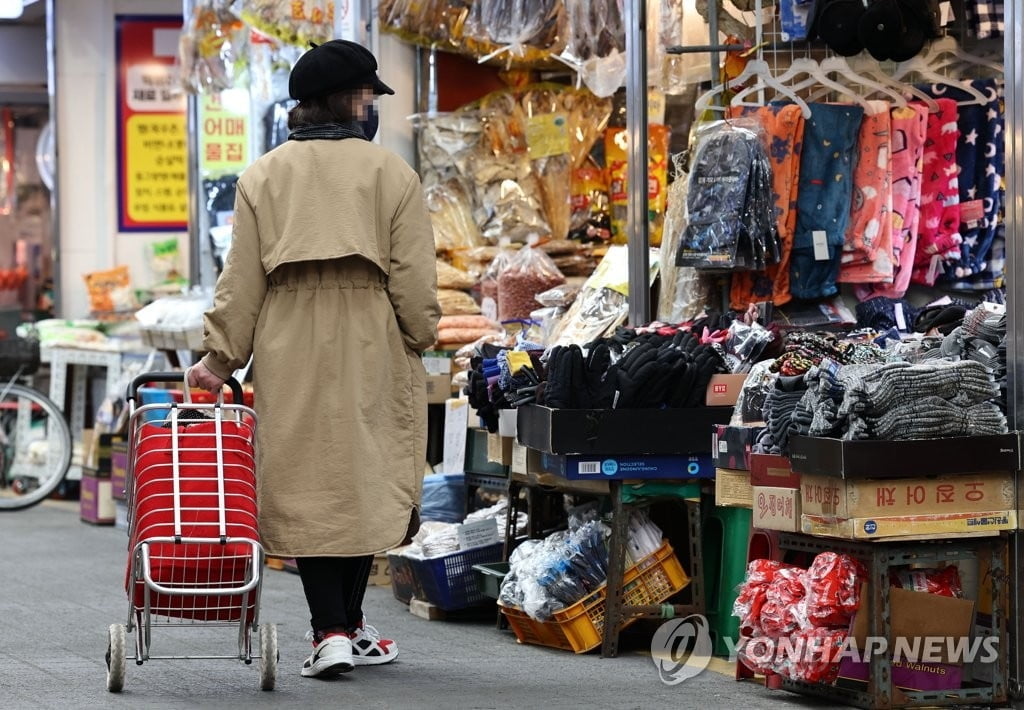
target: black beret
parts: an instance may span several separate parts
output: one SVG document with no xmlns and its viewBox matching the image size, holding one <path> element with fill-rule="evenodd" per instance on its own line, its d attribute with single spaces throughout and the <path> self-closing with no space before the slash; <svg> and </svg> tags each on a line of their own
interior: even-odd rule
<svg viewBox="0 0 1024 710">
<path fill-rule="evenodd" d="M 378 66 L 373 54 L 363 46 L 347 40 L 332 40 L 320 45 L 315 45 L 298 59 L 289 76 L 289 93 L 292 98 L 300 101 L 341 91 L 367 86 L 371 87 L 375 94 L 395 94 L 393 90 L 381 81 L 376 73 Z"/>
<path fill-rule="evenodd" d="M 861 0 L 819 0 L 815 6 L 815 13 L 812 23 L 812 32 L 828 45 L 833 51 L 842 56 L 853 56 L 862 51 L 864 47 L 858 35 L 858 24 L 865 10 Z"/>
</svg>

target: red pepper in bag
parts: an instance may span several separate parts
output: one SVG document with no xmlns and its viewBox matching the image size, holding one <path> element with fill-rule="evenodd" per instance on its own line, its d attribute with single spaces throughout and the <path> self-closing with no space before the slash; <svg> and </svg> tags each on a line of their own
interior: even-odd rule
<svg viewBox="0 0 1024 710">
<path fill-rule="evenodd" d="M 792 636 L 792 648 L 797 657 L 790 657 L 785 652 L 789 650 L 785 645 L 781 647 L 780 657 L 775 666 L 775 671 L 781 675 L 801 682 L 831 684 L 837 679 L 839 671 L 838 657 L 848 636 L 847 631 L 842 629 L 814 628 L 798 632 Z"/>
</svg>

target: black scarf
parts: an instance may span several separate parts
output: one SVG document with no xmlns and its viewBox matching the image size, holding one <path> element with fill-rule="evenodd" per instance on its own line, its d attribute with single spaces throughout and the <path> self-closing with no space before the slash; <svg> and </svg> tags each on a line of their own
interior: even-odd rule
<svg viewBox="0 0 1024 710">
<path fill-rule="evenodd" d="M 332 123 L 302 126 L 291 131 L 288 136 L 288 140 L 314 140 L 318 139 L 337 140 L 352 138 L 367 139 L 359 122 L 347 122 L 345 123 Z"/>
</svg>

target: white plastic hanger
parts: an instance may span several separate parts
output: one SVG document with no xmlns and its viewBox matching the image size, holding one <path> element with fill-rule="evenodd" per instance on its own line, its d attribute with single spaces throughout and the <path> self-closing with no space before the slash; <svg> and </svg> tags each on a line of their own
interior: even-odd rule
<svg viewBox="0 0 1024 710">
<path fill-rule="evenodd" d="M 799 95 L 773 75 L 770 66 L 762 60 L 751 60 L 746 66 L 757 65 L 754 69 L 755 74 L 758 78 L 758 83 L 741 93 L 745 95 L 754 91 L 762 91 L 766 89 L 772 89 L 779 95 L 784 96 L 800 107 L 805 119 L 811 118 L 811 111 L 807 104 Z M 730 104 L 734 106 L 761 106 L 764 102 L 752 103 L 744 103 L 734 98 Z M 732 85 L 740 83 L 738 78 Z"/>
<path fill-rule="evenodd" d="M 911 74 L 915 74 L 932 84 L 949 86 L 963 91 L 970 95 L 971 99 L 958 102 L 958 106 L 977 105 L 985 105 L 990 102 L 990 98 L 973 87 L 969 82 L 964 83 L 938 73 L 928 62 L 925 57 L 919 55 L 898 65 L 892 76 L 896 80 L 901 80 Z"/>
<path fill-rule="evenodd" d="M 947 35 L 931 43 L 926 54 L 926 62 L 937 70 L 945 68 L 958 63 L 986 68 L 1000 75 L 1004 73 L 1004 65 L 999 62 L 987 59 L 983 57 L 965 52 L 952 36 Z"/>
<path fill-rule="evenodd" d="M 872 105 L 863 97 L 852 91 L 848 87 L 831 80 L 818 62 L 808 59 L 799 59 L 794 61 L 792 67 L 794 77 L 806 73 L 808 78 L 789 87 L 797 93 L 816 86 L 822 88 L 810 97 L 810 101 L 819 100 L 829 93 L 835 93 L 840 96 L 847 97 L 854 103 L 862 107 L 865 112 L 869 114 L 877 111 L 877 105 Z M 785 81 L 789 79 L 780 77 L 780 81 Z"/>
<path fill-rule="evenodd" d="M 772 74 L 770 66 L 763 60 L 754 59 L 748 62 L 741 73 L 728 84 L 730 88 L 742 84 L 748 80 L 755 77 L 759 79 L 759 84 L 763 82 L 765 88 L 770 88 L 787 97 L 800 107 L 805 118 L 810 118 L 811 112 L 807 103 L 787 87 L 778 82 Z M 706 110 L 725 111 L 725 107 L 711 105 L 713 99 L 725 91 L 726 85 L 721 84 L 698 98 L 695 104 L 695 111 L 698 116 Z"/>
<path fill-rule="evenodd" d="M 900 98 L 899 106 L 907 107 L 906 94 L 925 104 L 930 113 L 937 113 L 939 109 L 938 103 L 932 97 L 913 86 L 896 81 L 884 72 L 876 61 L 864 54 L 860 62 L 857 66 L 855 76 L 871 77 L 876 80 L 873 84 L 882 87 L 881 92 L 891 97 L 895 92 Z"/>
<path fill-rule="evenodd" d="M 902 91 L 903 87 L 883 76 L 877 77 L 865 73 L 862 68 L 853 66 L 845 57 L 829 57 L 821 62 L 821 70 L 827 74 L 836 74 L 847 80 L 851 86 L 861 86 L 869 91 L 861 97 L 867 98 L 874 94 L 881 94 L 887 97 L 896 105 L 900 107 L 906 107 L 908 102 Z M 938 106 L 933 102 L 936 111 Z M 923 93 L 922 97 L 927 98 Z"/>
</svg>

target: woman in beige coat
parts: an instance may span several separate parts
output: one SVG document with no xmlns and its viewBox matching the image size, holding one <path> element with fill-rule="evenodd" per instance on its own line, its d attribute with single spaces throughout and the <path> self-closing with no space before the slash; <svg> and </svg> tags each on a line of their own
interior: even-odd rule
<svg viewBox="0 0 1024 710">
<path fill-rule="evenodd" d="M 397 656 L 395 645 L 364 625 L 361 608 L 373 555 L 398 546 L 416 524 L 426 452 L 426 394 L 421 352 L 435 342 L 438 317 L 433 236 L 417 175 L 398 157 L 367 140 L 360 129 L 376 94 L 393 93 L 378 77 L 375 57 L 357 43 L 335 40 L 313 48 L 299 59 L 290 78 L 290 94 L 301 103 L 289 114 L 290 140 L 256 161 L 238 180 L 232 243 L 205 322 L 204 359 L 188 374 L 192 385 L 215 390 L 252 355 L 258 417 L 260 533 L 268 554 L 296 559 L 310 610 L 314 649 L 302 668 L 303 676 L 330 677 L 359 665 L 385 663 Z"/>
</svg>

